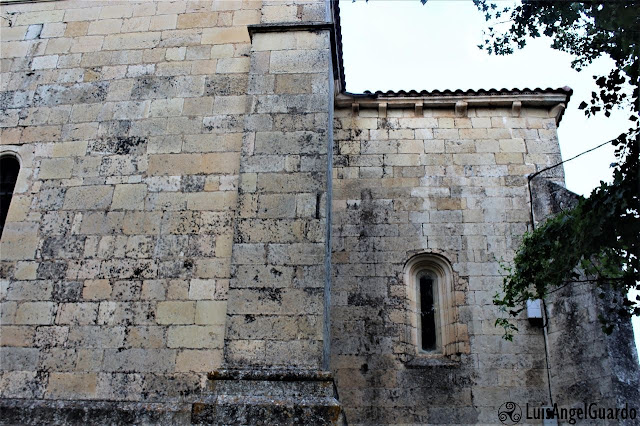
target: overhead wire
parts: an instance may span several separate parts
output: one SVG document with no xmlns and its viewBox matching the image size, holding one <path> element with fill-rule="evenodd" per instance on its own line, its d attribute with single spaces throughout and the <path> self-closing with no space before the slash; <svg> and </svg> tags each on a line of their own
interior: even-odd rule
<svg viewBox="0 0 640 426">
<path fill-rule="evenodd" d="M 610 140 L 603 143 L 599 145 L 582 152 L 570 158 L 548 167 L 542 169 L 528 176 L 529 181 L 536 176 L 546 171 L 556 167 L 573 160 L 585 154 L 593 151 L 613 142 L 616 139 Z"/>
</svg>

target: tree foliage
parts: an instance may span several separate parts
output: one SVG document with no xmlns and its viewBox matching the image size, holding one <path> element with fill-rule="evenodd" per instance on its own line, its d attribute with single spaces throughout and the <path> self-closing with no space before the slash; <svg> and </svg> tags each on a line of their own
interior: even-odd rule
<svg viewBox="0 0 640 426">
<path fill-rule="evenodd" d="M 528 299 L 543 298 L 553 291 L 576 282 L 588 283 L 613 296 L 612 313 L 624 318 L 640 314 L 640 296 L 632 300 L 628 296 L 630 288 L 640 289 L 640 133 L 639 124 L 640 102 L 639 98 L 640 48 L 640 4 L 634 1 L 583 2 L 558 1 L 525 1 L 514 7 L 501 8 L 487 0 L 473 0 L 490 24 L 481 48 L 498 55 L 510 54 L 526 45 L 528 39 L 546 36 L 551 38 L 553 48 L 570 53 L 575 57 L 572 66 L 579 71 L 600 56 L 609 56 L 616 65 L 608 75 L 594 77 L 598 89 L 578 106 L 589 116 L 603 113 L 607 118 L 615 108 L 627 107 L 632 111 L 629 130 L 610 142 L 616 147 L 612 183 L 601 182 L 588 198 L 580 198 L 576 206 L 555 216 L 526 235 L 503 282 L 503 292 L 494 298 L 494 303 L 514 317 L 522 311 Z M 505 337 L 510 339 L 516 328 L 508 319 L 502 318 L 495 322 L 505 328 Z M 601 316 L 604 332 L 612 332 L 611 315 Z M 496 25 L 504 30 L 497 32 Z"/>
</svg>

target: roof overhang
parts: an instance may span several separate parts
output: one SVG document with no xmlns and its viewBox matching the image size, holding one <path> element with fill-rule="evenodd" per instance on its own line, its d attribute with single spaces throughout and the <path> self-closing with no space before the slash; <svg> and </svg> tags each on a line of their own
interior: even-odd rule
<svg viewBox="0 0 640 426">
<path fill-rule="evenodd" d="M 346 92 L 346 80 L 344 71 L 340 17 L 339 0 L 330 0 L 334 27 L 333 28 L 332 47 L 334 59 L 334 77 L 336 81 L 336 91 L 335 106 L 339 108 L 351 107 L 355 110 L 362 108 L 378 108 L 385 111 L 389 108 L 415 108 L 417 113 L 424 108 L 435 108 L 456 107 L 456 113 L 466 112 L 467 107 L 511 107 L 518 115 L 521 107 L 530 107 L 549 108 L 558 125 L 573 92 L 570 87 L 522 89 L 457 90 L 407 91 L 367 92 L 360 94 Z"/>
<path fill-rule="evenodd" d="M 424 108 L 454 108 L 458 116 L 465 116 L 468 108 L 481 107 L 510 107 L 515 115 L 519 115 L 521 107 L 529 107 L 548 108 L 559 123 L 572 93 L 571 88 L 566 87 L 558 89 L 505 89 L 456 91 L 386 92 L 355 94 L 345 92 L 336 94 L 334 105 L 338 108 L 352 108 L 355 112 L 362 108 L 375 108 L 386 114 L 386 109 L 399 108 L 414 108 L 417 114 L 421 115 Z"/>
</svg>

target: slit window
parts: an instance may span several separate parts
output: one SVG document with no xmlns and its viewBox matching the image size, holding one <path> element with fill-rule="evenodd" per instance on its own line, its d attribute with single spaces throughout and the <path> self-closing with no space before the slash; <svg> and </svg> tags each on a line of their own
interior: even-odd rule
<svg viewBox="0 0 640 426">
<path fill-rule="evenodd" d="M 431 358 L 442 356 L 452 356 L 462 353 L 469 353 L 469 342 L 466 324 L 460 322 L 456 300 L 464 302 L 464 295 L 462 283 L 459 290 L 455 290 L 455 276 L 450 262 L 440 254 L 430 253 L 422 253 L 414 256 L 406 262 L 404 272 L 404 280 L 406 287 L 407 312 L 405 337 L 411 348 L 410 354 L 420 357 Z"/>
<path fill-rule="evenodd" d="M 440 314 L 438 307 L 439 301 L 437 277 L 429 271 L 422 270 L 418 273 L 417 280 L 418 287 L 417 289 L 419 305 L 419 312 L 420 348 L 424 351 L 435 351 L 441 348 L 440 322 L 439 319 Z"/>
<path fill-rule="evenodd" d="M 19 161 L 14 156 L 4 156 L 0 158 L 0 237 L 4 228 L 5 224 L 18 175 L 20 167 Z"/>
</svg>

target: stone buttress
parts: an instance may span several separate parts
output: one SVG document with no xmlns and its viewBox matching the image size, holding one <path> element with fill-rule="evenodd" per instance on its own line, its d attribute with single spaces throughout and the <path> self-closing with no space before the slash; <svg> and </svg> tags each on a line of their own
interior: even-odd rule
<svg viewBox="0 0 640 426">
<path fill-rule="evenodd" d="M 318 424 L 343 422 L 341 410 L 328 366 L 328 332 L 329 245 L 327 204 L 330 174 L 331 122 L 333 72 L 331 58 L 331 24 L 325 21 L 325 2 L 319 1 L 284 6 L 278 2 L 281 13 L 274 15 L 280 20 L 285 18 L 284 9 L 294 6 L 298 12 L 296 18 L 286 22 L 275 22 L 263 13 L 263 23 L 249 27 L 251 38 L 248 112 L 245 118 L 239 181 L 238 207 L 233 240 L 231 279 L 229 289 L 223 368 L 209 374 L 210 399 L 194 405 L 193 420 L 218 423 L 291 423 Z"/>
</svg>

